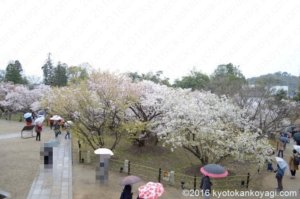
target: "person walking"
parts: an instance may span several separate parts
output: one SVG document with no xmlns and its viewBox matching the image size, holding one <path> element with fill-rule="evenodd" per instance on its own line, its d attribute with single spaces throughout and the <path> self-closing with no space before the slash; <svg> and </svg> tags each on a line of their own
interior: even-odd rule
<svg viewBox="0 0 300 199">
<path fill-rule="evenodd" d="M 37 125 L 35 126 L 36 136 L 36 141 L 40 141 L 42 129 L 42 125 Z"/>
<path fill-rule="evenodd" d="M 210 178 L 209 176 L 206 176 L 202 177 L 200 185 L 200 189 L 204 190 L 203 191 L 202 194 L 203 192 L 204 199 L 209 199 L 211 194 L 211 190 L 212 182 L 211 184 Z"/>
<path fill-rule="evenodd" d="M 66 131 L 65 139 L 70 139 L 70 126 L 67 122 L 64 124 Z"/>
<path fill-rule="evenodd" d="M 278 140 L 277 143 L 277 149 L 278 153 L 277 156 L 283 158 L 284 144 L 282 141 Z"/>
<path fill-rule="evenodd" d="M 277 185 L 277 189 L 276 187 L 277 191 L 282 191 L 283 189 L 282 181 L 284 174 L 285 170 L 280 168 L 278 163 L 277 166 L 277 170 L 273 171 L 276 172 L 275 178 L 276 176 L 278 187 Z"/>
<path fill-rule="evenodd" d="M 132 199 L 132 197 L 133 193 L 131 192 L 132 188 L 132 186 L 130 185 L 125 185 L 125 186 L 120 197 L 120 199 Z"/>
<path fill-rule="evenodd" d="M 291 179 L 294 179 L 296 174 L 296 170 L 300 169 L 298 167 L 298 163 L 299 162 L 295 161 L 297 155 L 297 151 L 295 149 L 293 150 L 293 154 L 294 155 L 290 156 L 289 162 L 289 166 L 291 174 Z"/>
<path fill-rule="evenodd" d="M 61 132 L 60 131 L 60 126 L 58 121 L 54 121 L 54 125 L 53 128 L 54 126 L 53 130 L 54 128 L 55 137 L 56 139 Z"/>
</svg>

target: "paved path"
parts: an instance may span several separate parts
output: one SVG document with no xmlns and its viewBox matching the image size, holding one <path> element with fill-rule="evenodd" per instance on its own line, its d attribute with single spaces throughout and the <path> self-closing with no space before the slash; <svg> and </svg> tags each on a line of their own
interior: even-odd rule
<svg viewBox="0 0 300 199">
<path fill-rule="evenodd" d="M 0 140 L 3 139 L 15 138 L 20 137 L 20 133 L 11 133 L 7 134 L 4 134 L 0 135 Z"/>
<path fill-rule="evenodd" d="M 72 199 L 72 170 L 71 147 L 71 140 L 65 140 L 61 136 L 60 143 L 57 147 L 54 147 L 53 154 L 53 168 L 49 169 L 50 168 L 44 168 L 44 164 L 41 164 L 39 173 L 32 184 L 31 189 L 28 195 L 27 199 Z"/>
</svg>

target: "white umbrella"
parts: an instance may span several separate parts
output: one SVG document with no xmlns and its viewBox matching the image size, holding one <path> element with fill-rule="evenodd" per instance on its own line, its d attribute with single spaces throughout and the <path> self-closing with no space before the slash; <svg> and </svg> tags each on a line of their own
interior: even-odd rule
<svg viewBox="0 0 300 199">
<path fill-rule="evenodd" d="M 115 155 L 113 153 L 110 149 L 104 148 L 100 148 L 94 151 L 95 154 L 99 154 L 102 155 L 100 154 L 105 155 L 112 155 L 110 156 Z"/>
<path fill-rule="evenodd" d="M 32 115 L 32 114 L 28 112 L 24 114 L 24 118 L 26 119 L 31 117 Z"/>
<path fill-rule="evenodd" d="M 73 122 L 72 121 L 67 121 L 66 124 L 71 125 L 69 126 L 73 125 Z"/>
<path fill-rule="evenodd" d="M 127 176 L 123 178 L 120 184 L 121 185 L 125 186 L 126 185 L 131 185 L 137 183 L 141 181 L 141 178 L 137 177 L 139 176 L 129 175 L 131 176 Z"/>
<path fill-rule="evenodd" d="M 50 120 L 62 120 L 63 118 L 58 115 L 55 115 L 51 117 Z"/>
<path fill-rule="evenodd" d="M 298 145 L 293 145 L 293 147 L 299 154 L 300 152 L 300 146 Z"/>
<path fill-rule="evenodd" d="M 0 198 L 11 198 L 11 194 L 8 192 L 1 190 L 0 191 Z"/>
<path fill-rule="evenodd" d="M 35 124 L 38 125 L 42 125 L 43 121 L 44 123 L 45 117 L 43 116 L 38 117 L 35 121 Z"/>
<path fill-rule="evenodd" d="M 278 164 L 281 169 L 286 169 L 288 165 L 287 166 L 287 162 L 283 159 L 279 157 L 275 157 L 276 159 L 277 164 Z"/>
</svg>

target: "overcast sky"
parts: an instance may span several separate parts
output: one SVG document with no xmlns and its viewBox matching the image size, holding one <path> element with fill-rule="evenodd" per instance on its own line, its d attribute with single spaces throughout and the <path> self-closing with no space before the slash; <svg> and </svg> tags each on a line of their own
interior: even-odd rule
<svg viewBox="0 0 300 199">
<path fill-rule="evenodd" d="M 26 75 L 42 75 L 41 67 L 45 62 L 48 52 L 51 52 L 54 62 L 60 61 L 69 65 L 78 65 L 86 61 L 95 68 L 121 72 L 131 71 L 144 72 L 162 70 L 166 76 L 174 79 L 188 74 L 193 68 L 209 75 L 214 71 L 219 64 L 225 64 L 230 62 L 237 66 L 247 78 L 280 71 L 284 71 L 298 76 L 300 72 L 300 0 L 217 0 L 148 0 L 33 0 L 0 0 L 0 69 L 5 69 L 9 61 L 18 59 L 21 63 Z"/>
</svg>

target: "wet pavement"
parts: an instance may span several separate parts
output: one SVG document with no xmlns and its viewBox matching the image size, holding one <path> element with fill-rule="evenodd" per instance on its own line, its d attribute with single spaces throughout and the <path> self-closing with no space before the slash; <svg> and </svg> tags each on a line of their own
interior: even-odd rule
<svg viewBox="0 0 300 199">
<path fill-rule="evenodd" d="M 20 137 L 20 133 L 11 133 L 7 134 L 4 134 L 0 135 L 0 140 L 3 139 L 7 139 Z"/>
<path fill-rule="evenodd" d="M 45 168 L 43 162 L 43 158 L 41 161 L 40 170 L 37 176 L 33 182 L 29 193 L 26 199 L 72 199 L 72 169 L 71 146 L 71 140 L 66 140 L 60 136 L 58 137 L 59 142 L 58 146 L 53 147 L 53 163 L 52 168 Z"/>
</svg>

